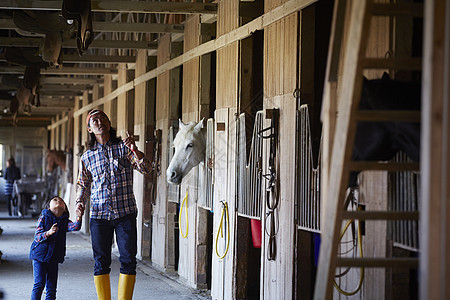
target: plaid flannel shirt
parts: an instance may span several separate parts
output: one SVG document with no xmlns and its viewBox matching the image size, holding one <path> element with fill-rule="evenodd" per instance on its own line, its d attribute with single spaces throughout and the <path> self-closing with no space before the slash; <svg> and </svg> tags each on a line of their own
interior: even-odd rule
<svg viewBox="0 0 450 300">
<path fill-rule="evenodd" d="M 77 201 L 82 201 L 84 204 L 90 197 L 90 217 L 96 219 L 105 219 L 110 220 L 117 219 L 129 214 L 136 213 L 137 209 L 136 203 L 133 192 L 133 168 L 144 174 L 151 173 L 151 163 L 145 156 L 139 161 L 132 152 L 121 142 L 114 145 L 110 140 L 104 145 L 97 143 L 93 149 L 89 149 L 82 155 L 80 163 L 80 170 L 77 184 L 78 188 Z"/>
</svg>

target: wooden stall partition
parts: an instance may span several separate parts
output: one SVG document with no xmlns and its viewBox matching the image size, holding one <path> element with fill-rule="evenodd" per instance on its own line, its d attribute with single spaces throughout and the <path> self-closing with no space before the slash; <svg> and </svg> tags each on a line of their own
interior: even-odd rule
<svg viewBox="0 0 450 300">
<path fill-rule="evenodd" d="M 176 204 L 167 202 L 167 188 L 166 171 L 168 164 L 167 154 L 168 152 L 168 142 L 169 128 L 172 120 L 177 120 L 178 99 L 174 98 L 175 91 L 178 86 L 174 88 L 171 79 L 173 76 L 174 69 L 163 73 L 157 77 L 156 96 L 156 129 L 162 130 L 162 136 L 160 166 L 161 172 L 157 179 L 157 198 L 153 209 L 152 232 L 152 261 L 154 265 L 162 269 L 171 270 L 175 270 L 175 242 L 173 238 L 174 222 L 174 217 L 176 214 Z M 161 37 L 159 42 L 157 54 L 157 66 L 160 66 L 171 59 L 172 46 L 170 33 Z M 178 80 L 174 83 L 179 84 Z"/>
<path fill-rule="evenodd" d="M 448 299 L 450 295 L 450 238 L 449 234 L 450 224 L 450 207 L 449 203 L 450 195 L 450 142 L 449 138 L 450 134 L 450 54 L 450 4 L 449 0 L 441 1 L 432 0 L 426 1 L 425 8 L 424 44 L 422 98 L 421 174 L 420 241 L 421 252 L 420 263 L 420 299 Z"/>
<path fill-rule="evenodd" d="M 215 151 L 214 162 L 214 197 L 213 208 L 214 212 L 213 223 L 213 247 L 212 270 L 212 279 L 211 294 L 213 299 L 235 299 L 234 292 L 235 292 L 234 271 L 235 267 L 234 263 L 235 253 L 235 225 L 236 221 L 235 206 L 235 182 L 236 142 L 235 109 L 224 108 L 216 109 L 215 118 L 215 143 L 214 147 Z"/>
<path fill-rule="evenodd" d="M 234 245 L 235 231 L 235 176 L 236 172 L 235 159 L 236 134 L 235 129 L 236 120 L 233 114 L 236 110 L 238 93 L 239 42 L 233 42 L 217 51 L 216 101 L 216 109 L 215 116 L 216 122 L 214 176 L 214 206 L 213 227 L 213 246 L 211 296 L 216 299 L 233 299 L 235 295 L 235 261 Z M 219 1 L 217 20 L 217 38 L 239 27 L 239 1 L 235 0 Z M 228 251 L 225 256 L 221 258 L 226 250 L 227 240 L 220 237 L 217 247 L 218 253 L 216 253 L 216 240 L 223 209 L 221 201 L 226 202 L 228 208 L 229 224 L 223 223 L 224 237 L 229 238 Z"/>
<path fill-rule="evenodd" d="M 151 224 L 151 210 L 152 212 L 151 201 L 145 196 L 150 194 L 145 190 L 153 188 L 149 186 L 152 182 L 149 177 L 154 175 L 144 175 L 139 172 L 135 171 L 133 178 L 133 187 L 138 209 L 137 225 L 138 239 L 138 258 L 149 258 L 151 249 L 151 229 L 143 224 Z M 147 153 L 146 148 L 146 141 L 153 139 L 153 132 L 148 132 L 149 124 L 154 125 L 154 120 L 153 118 L 155 101 L 155 97 L 150 97 L 151 91 L 148 90 L 148 82 L 144 82 L 135 86 L 134 124 L 133 131 L 137 147 L 152 161 L 154 160 L 148 155 L 153 155 L 153 153 Z M 149 65 L 147 50 L 137 50 L 135 75 L 138 76 L 148 71 Z"/>
<path fill-rule="evenodd" d="M 201 273 L 205 273 L 202 267 L 206 265 L 206 254 L 197 252 L 205 249 L 197 243 L 199 227 L 206 226 L 206 220 L 199 220 L 197 203 L 198 195 L 199 173 L 199 168 L 195 167 L 184 177 L 180 187 L 180 204 L 185 203 L 179 225 L 183 235 L 180 232 L 179 239 L 179 251 L 178 272 L 181 278 L 189 285 L 195 287 L 200 286 L 205 287 L 206 282 L 198 282 L 197 275 L 199 268 Z M 196 57 L 183 64 L 182 105 L 181 118 L 184 123 L 199 121 L 199 100 L 200 88 L 199 79 L 200 57 Z M 185 24 L 185 37 L 183 47 L 184 53 L 196 47 L 200 44 L 200 15 L 195 15 L 188 18 Z M 186 203 L 184 199 L 187 193 Z"/>
<path fill-rule="evenodd" d="M 295 142 L 296 102 L 292 94 L 296 87 L 297 73 L 297 54 L 299 50 L 297 44 L 298 32 L 298 13 L 296 12 L 265 28 L 264 37 L 264 109 L 271 109 L 276 108 L 280 109 L 279 126 L 279 137 L 277 154 L 279 163 L 276 170 L 279 187 L 278 193 L 279 203 L 276 214 L 278 221 L 275 225 L 277 227 L 275 239 L 276 247 L 275 260 L 268 260 L 268 234 L 263 235 L 263 244 L 261 259 L 261 299 L 289 299 L 293 297 L 293 264 L 295 225 L 294 219 L 295 169 Z M 281 1 L 265 1 L 265 11 L 270 10 L 279 5 Z M 267 150 L 263 159 L 266 166 L 269 154 Z M 267 207 L 263 207 L 263 215 L 267 214 Z M 262 228 L 268 225 L 263 219 Z"/>
</svg>

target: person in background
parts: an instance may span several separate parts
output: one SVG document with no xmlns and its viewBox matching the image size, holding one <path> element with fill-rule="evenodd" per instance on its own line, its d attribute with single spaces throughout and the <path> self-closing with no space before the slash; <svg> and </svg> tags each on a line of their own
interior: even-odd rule
<svg viewBox="0 0 450 300">
<path fill-rule="evenodd" d="M 6 198 L 8 206 L 8 212 L 11 217 L 12 214 L 17 215 L 17 213 L 16 208 L 15 210 L 16 205 L 14 205 L 12 196 L 13 188 L 15 180 L 17 180 L 21 178 L 20 169 L 16 167 L 14 158 L 10 157 L 7 161 L 7 167 L 4 174 L 5 183 L 5 187 L 4 191 Z"/>
<path fill-rule="evenodd" d="M 88 149 L 81 157 L 79 177 L 77 183 L 78 188 L 76 197 L 77 207 L 82 208 L 90 199 L 90 229 L 94 260 L 94 278 L 98 299 L 111 299 L 110 282 L 110 270 L 113 235 L 115 231 L 117 244 L 120 256 L 119 260 L 121 264 L 118 289 L 118 300 L 132 299 L 136 276 L 137 232 L 136 226 L 137 210 L 136 202 L 133 192 L 133 168 L 144 174 L 151 173 L 151 163 L 137 147 L 133 138 L 127 131 L 127 136 L 124 140 L 116 136 L 116 130 L 111 127 L 111 123 L 107 115 L 102 110 L 94 109 L 88 113 L 86 121 L 89 134 Z"/>
<path fill-rule="evenodd" d="M 29 258 L 32 259 L 34 280 L 34 283 L 31 296 L 31 300 L 40 300 L 44 287 L 46 287 L 46 299 L 56 299 L 56 292 L 58 273 L 58 264 L 63 263 L 66 251 L 66 232 L 71 231 L 79 231 L 82 224 L 82 216 L 84 212 L 83 208 L 77 208 L 76 213 L 77 217 L 76 222 L 69 221 L 69 214 L 67 206 L 62 198 L 56 196 L 47 201 L 38 220 L 34 238 L 30 250 Z"/>
</svg>

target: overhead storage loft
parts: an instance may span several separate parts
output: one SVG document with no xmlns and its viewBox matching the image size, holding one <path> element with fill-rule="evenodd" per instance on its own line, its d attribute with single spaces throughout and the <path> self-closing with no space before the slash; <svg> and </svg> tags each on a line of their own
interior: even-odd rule
<svg viewBox="0 0 450 300">
<path fill-rule="evenodd" d="M 39 213 L 45 192 L 62 196 L 74 215 L 81 155 L 88 149 L 89 134 L 85 118 L 91 109 L 103 110 L 120 137 L 133 136 L 137 147 L 151 160 L 152 174 L 133 173 L 133 191 L 137 207 L 138 257 L 159 271 L 174 274 L 188 287 L 204 290 L 214 299 L 440 299 L 450 296 L 449 245 L 449 152 L 450 0 L 197 0 L 137 1 L 79 0 L 78 11 L 62 0 L 2 0 L 0 4 L 0 172 L 6 168 L 6 159 L 14 156 L 23 176 L 20 188 L 33 180 L 47 190 L 32 192 L 26 218 Z M 48 168 L 53 153 L 65 164 Z M 83 222 L 82 234 L 90 235 L 89 222 Z M 5 198 L 0 177 L 0 203 Z"/>
</svg>

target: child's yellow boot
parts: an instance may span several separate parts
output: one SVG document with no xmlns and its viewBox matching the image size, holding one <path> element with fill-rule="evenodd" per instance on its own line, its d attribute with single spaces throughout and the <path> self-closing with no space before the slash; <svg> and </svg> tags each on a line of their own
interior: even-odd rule
<svg viewBox="0 0 450 300">
<path fill-rule="evenodd" d="M 119 277 L 118 292 L 118 300 L 131 300 L 132 298 L 135 283 L 136 277 L 136 275 L 129 275 L 120 273 Z"/>
<path fill-rule="evenodd" d="M 98 275 L 94 276 L 94 283 L 95 283 L 98 300 L 111 300 L 110 282 L 110 278 L 109 274 L 105 274 L 101 275 Z"/>
</svg>

